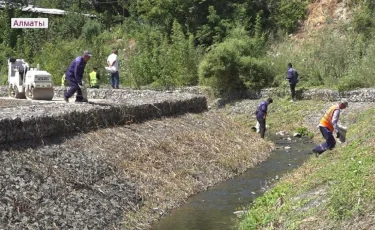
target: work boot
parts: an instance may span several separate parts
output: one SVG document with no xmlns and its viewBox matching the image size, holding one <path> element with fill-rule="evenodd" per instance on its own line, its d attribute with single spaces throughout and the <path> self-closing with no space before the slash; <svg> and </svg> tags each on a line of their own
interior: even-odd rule
<svg viewBox="0 0 375 230">
<path fill-rule="evenodd" d="M 317 157 L 321 156 L 320 155 L 320 153 L 314 148 L 312 151 L 315 155 Z"/>
<path fill-rule="evenodd" d="M 75 100 L 75 103 L 86 103 L 89 101 L 87 100 L 84 99 L 80 100 Z"/>
</svg>

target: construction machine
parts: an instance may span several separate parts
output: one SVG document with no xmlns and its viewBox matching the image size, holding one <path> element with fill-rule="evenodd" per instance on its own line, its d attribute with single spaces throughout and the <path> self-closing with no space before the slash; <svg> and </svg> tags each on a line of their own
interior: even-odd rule
<svg viewBox="0 0 375 230">
<path fill-rule="evenodd" d="M 35 100 L 52 100 L 54 93 L 53 83 L 51 74 L 46 71 L 39 69 L 39 63 L 36 68 L 30 68 L 28 64 L 23 59 L 19 59 L 9 58 L 8 61 L 8 82 L 9 86 L 8 91 L 9 97 L 13 98 Z"/>
</svg>

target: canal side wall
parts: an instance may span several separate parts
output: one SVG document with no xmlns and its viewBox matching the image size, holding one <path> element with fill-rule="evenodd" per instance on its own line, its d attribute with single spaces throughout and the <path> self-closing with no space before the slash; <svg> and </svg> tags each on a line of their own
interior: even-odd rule
<svg viewBox="0 0 375 230">
<path fill-rule="evenodd" d="M 123 91 L 119 90 L 115 93 L 123 96 L 112 99 L 109 96 L 107 100 L 97 100 L 91 103 L 66 103 L 62 101 L 41 102 L 37 101 L 23 105 L 13 106 L 1 108 L 0 119 L 0 143 L 12 142 L 27 139 L 38 139 L 49 136 L 56 135 L 64 135 L 76 132 L 85 132 L 104 127 L 110 127 L 148 120 L 161 117 L 178 115 L 186 113 L 201 113 L 207 109 L 207 104 L 205 96 L 186 93 L 167 93 L 151 91 Z"/>
</svg>

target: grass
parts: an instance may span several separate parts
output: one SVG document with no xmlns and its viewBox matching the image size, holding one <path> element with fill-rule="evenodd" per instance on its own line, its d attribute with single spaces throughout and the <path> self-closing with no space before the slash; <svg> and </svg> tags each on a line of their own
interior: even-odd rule
<svg viewBox="0 0 375 230">
<path fill-rule="evenodd" d="M 373 229 L 375 208 L 373 201 L 375 197 L 375 159 L 374 155 L 375 139 L 373 132 L 375 125 L 372 115 L 375 109 L 373 108 L 361 114 L 355 112 L 345 117 L 348 122 L 356 122 L 349 125 L 348 140 L 347 145 L 339 145 L 333 150 L 327 152 L 318 158 L 314 157 L 297 170 L 281 179 L 277 185 L 255 201 L 239 224 L 239 229 L 361 229 Z M 287 121 L 292 121 L 300 126 L 306 122 L 306 110 L 320 110 L 323 104 L 318 102 L 308 102 L 300 107 L 296 107 L 298 103 L 289 105 L 279 103 L 283 108 L 276 109 L 277 118 L 272 123 L 280 122 L 282 127 L 294 129 L 295 125 Z M 282 111 L 286 112 L 289 108 L 295 110 L 292 115 L 282 115 Z"/>
</svg>

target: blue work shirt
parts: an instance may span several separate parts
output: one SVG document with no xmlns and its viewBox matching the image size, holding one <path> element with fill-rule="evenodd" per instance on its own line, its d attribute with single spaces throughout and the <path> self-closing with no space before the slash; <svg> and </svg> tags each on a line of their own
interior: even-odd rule
<svg viewBox="0 0 375 230">
<path fill-rule="evenodd" d="M 289 82 L 289 84 L 297 84 L 298 82 L 296 72 L 296 70 L 292 68 L 289 68 L 287 72 L 286 80 L 287 78 Z"/>
<path fill-rule="evenodd" d="M 259 118 L 264 118 L 267 113 L 268 108 L 268 104 L 267 101 L 262 101 L 264 102 L 261 102 L 258 106 L 256 113 L 256 117 Z"/>
<path fill-rule="evenodd" d="M 81 55 L 73 60 L 66 71 L 66 78 L 70 80 L 76 81 L 78 83 L 82 82 L 84 71 L 87 61 L 86 63 Z"/>
</svg>

